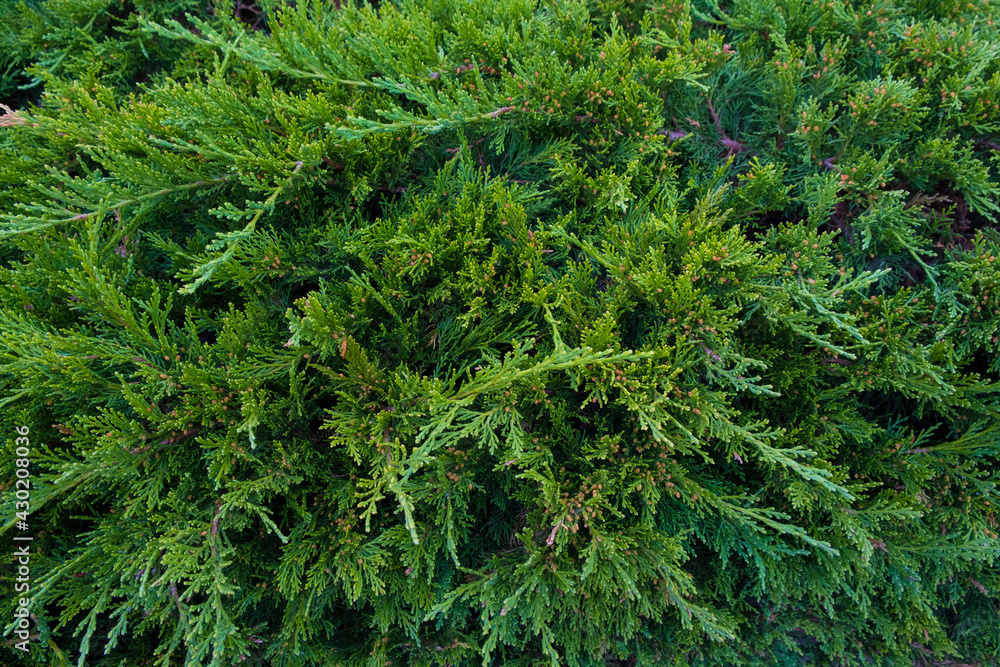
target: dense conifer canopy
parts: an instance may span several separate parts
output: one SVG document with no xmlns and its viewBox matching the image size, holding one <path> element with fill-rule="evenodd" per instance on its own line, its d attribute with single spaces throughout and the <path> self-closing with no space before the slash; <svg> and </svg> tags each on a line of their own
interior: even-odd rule
<svg viewBox="0 0 1000 667">
<path fill-rule="evenodd" d="M 997 506 L 1000 502 L 1000 15 L 989 0 L 653 0 L 404 0 L 363 5 L 352 0 L 19 0 L 0 9 L 0 479 L 3 539 L 31 534 L 30 652 L 17 649 L 15 565 L 3 559 L 3 664 L 100 666 L 665 665 L 996 665 L 1000 642 Z M 30 431 L 30 513 L 24 529 L 17 506 L 18 428 Z"/>
</svg>

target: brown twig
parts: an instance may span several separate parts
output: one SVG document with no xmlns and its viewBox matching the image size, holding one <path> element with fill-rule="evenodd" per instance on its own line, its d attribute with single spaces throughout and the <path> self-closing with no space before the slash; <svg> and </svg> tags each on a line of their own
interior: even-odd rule
<svg viewBox="0 0 1000 667">
<path fill-rule="evenodd" d="M 727 148 L 727 158 L 736 153 L 748 150 L 741 143 L 727 136 L 721 124 L 719 117 L 712 104 L 710 98 L 706 98 L 708 107 L 720 137 L 720 143 Z"/>
</svg>

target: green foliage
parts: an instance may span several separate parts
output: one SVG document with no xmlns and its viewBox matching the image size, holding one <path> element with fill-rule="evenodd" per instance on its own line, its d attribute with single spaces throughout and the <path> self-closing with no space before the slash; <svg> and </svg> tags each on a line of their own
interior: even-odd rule
<svg viewBox="0 0 1000 667">
<path fill-rule="evenodd" d="M 6 664 L 158 665 L 869 665 L 995 663 L 1000 650 L 997 504 L 1000 500 L 1000 184 L 1000 32 L 995 9 L 983 2 L 632 2 L 439 0 L 259 2 L 256 30 L 219 1 L 25 0 L 1 12 L 0 223 L 0 364 L 2 532 L 17 535 L 15 426 L 30 428 L 31 653 L 4 646 Z M 13 564 L 5 564 L 1 601 L 6 640 L 15 640 Z"/>
</svg>

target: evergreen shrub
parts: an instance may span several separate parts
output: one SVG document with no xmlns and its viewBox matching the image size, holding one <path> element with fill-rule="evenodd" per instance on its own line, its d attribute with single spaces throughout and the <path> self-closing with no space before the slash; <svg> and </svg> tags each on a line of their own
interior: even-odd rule
<svg viewBox="0 0 1000 667">
<path fill-rule="evenodd" d="M 0 158 L 0 480 L 4 542 L 30 535 L 30 591 L 15 592 L 16 558 L 2 561 L 3 664 L 119 666 L 646 665 L 996 665 L 1000 649 L 999 501 L 1000 411 L 1000 14 L 989 0 L 653 0 L 400 0 L 373 5 L 347 0 L 22 0 L 3 7 Z M 21 596 L 30 595 L 29 638 L 16 635 Z M 30 471 L 30 501 L 18 501 L 16 474 Z"/>
</svg>

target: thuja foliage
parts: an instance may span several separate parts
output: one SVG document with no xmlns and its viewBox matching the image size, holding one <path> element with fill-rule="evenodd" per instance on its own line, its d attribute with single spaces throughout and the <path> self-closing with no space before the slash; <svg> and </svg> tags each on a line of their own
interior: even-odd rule
<svg viewBox="0 0 1000 667">
<path fill-rule="evenodd" d="M 1000 15 L 986 0 L 654 1 L 401 0 L 372 6 L 347 0 L 241 4 L 195 0 L 32 0 L 5 12 L 5 115 L 0 118 L 0 365 L 4 535 L 15 535 L 15 426 L 31 428 L 31 637 L 27 654 L 14 645 L 12 565 L 4 560 L 5 664 L 48 665 L 893 665 L 996 664 L 1000 643 L 997 512 L 1000 446 L 1000 234 Z"/>
</svg>

